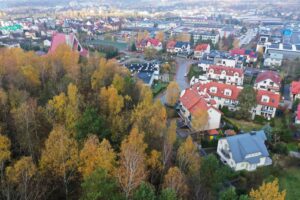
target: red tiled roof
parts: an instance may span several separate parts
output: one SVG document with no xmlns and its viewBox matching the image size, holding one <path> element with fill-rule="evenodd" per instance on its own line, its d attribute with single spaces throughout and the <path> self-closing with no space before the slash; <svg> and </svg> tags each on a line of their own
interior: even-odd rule
<svg viewBox="0 0 300 200">
<path fill-rule="evenodd" d="M 258 83 L 265 80 L 269 79 L 271 80 L 278 85 L 282 84 L 281 83 L 281 79 L 280 75 L 276 72 L 272 71 L 267 71 L 260 73 L 257 77 L 255 83 Z"/>
<path fill-rule="evenodd" d="M 300 81 L 293 81 L 291 84 L 290 90 L 293 95 L 300 94 Z"/>
<path fill-rule="evenodd" d="M 257 95 L 256 100 L 257 98 L 257 104 L 264 105 L 264 106 L 268 106 L 277 108 L 279 105 L 280 99 L 280 97 L 281 99 L 280 94 L 269 91 L 263 90 L 257 90 Z M 263 96 L 265 96 L 269 97 L 269 101 L 267 102 L 263 102 L 262 99 Z"/>
<path fill-rule="evenodd" d="M 233 55 L 245 55 L 245 51 L 247 50 L 244 49 L 237 48 L 235 49 L 230 50 L 230 54 Z"/>
<path fill-rule="evenodd" d="M 219 134 L 217 130 L 215 129 L 211 129 L 213 130 L 208 130 L 209 135 L 218 135 Z"/>
<path fill-rule="evenodd" d="M 193 86 L 193 87 L 198 89 L 198 91 L 200 91 L 208 93 L 209 95 L 223 98 L 227 99 L 236 100 L 238 99 L 238 96 L 242 88 L 238 87 L 234 85 L 230 85 L 217 82 L 211 82 L 204 84 L 198 83 Z M 225 95 L 225 89 L 231 90 L 231 95 L 229 96 Z M 216 93 L 212 93 L 209 89 L 213 87 L 217 88 L 217 89 Z"/>
<path fill-rule="evenodd" d="M 168 42 L 166 48 L 169 49 L 173 49 L 175 47 L 176 43 L 177 42 L 172 40 Z"/>
<path fill-rule="evenodd" d="M 156 46 L 158 46 L 160 43 L 161 42 L 157 39 L 151 38 L 149 38 L 148 41 L 151 45 Z"/>
<path fill-rule="evenodd" d="M 196 91 L 191 88 L 190 89 L 186 89 L 184 95 L 180 97 L 180 101 L 184 107 L 192 113 L 199 109 L 202 110 L 207 110 L 208 108 L 207 104 L 203 98 L 199 95 L 197 91 Z"/>
<path fill-rule="evenodd" d="M 211 65 L 210 67 L 209 65 L 208 72 L 211 68 L 212 69 L 214 70 L 214 74 L 221 74 L 223 70 L 224 71 L 225 71 L 227 76 L 234 76 L 235 73 L 238 73 L 240 77 L 241 76 L 243 75 L 243 69 L 239 68 L 235 68 L 224 66 L 219 66 Z"/>
<path fill-rule="evenodd" d="M 195 51 L 203 51 L 207 50 L 209 44 L 200 44 L 195 47 Z"/>
</svg>

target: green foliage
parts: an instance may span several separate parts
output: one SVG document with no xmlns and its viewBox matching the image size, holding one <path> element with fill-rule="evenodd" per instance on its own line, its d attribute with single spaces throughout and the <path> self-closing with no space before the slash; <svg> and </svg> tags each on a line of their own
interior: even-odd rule
<svg viewBox="0 0 300 200">
<path fill-rule="evenodd" d="M 130 50 L 134 52 L 138 50 L 137 49 L 135 43 L 132 43 L 131 48 L 130 46 Z"/>
<path fill-rule="evenodd" d="M 275 153 L 287 155 L 288 153 L 288 149 L 286 144 L 284 143 L 278 143 L 274 146 L 273 151 Z"/>
<path fill-rule="evenodd" d="M 120 190 L 117 185 L 116 180 L 108 175 L 106 171 L 102 169 L 96 169 L 90 176 L 85 179 L 81 186 L 83 191 L 80 199 L 83 200 L 120 200 L 125 199 L 121 194 Z"/>
<path fill-rule="evenodd" d="M 177 200 L 176 192 L 172 189 L 168 188 L 162 190 L 160 195 L 158 199 L 159 200 Z"/>
<path fill-rule="evenodd" d="M 133 196 L 133 200 L 155 200 L 155 192 L 153 186 L 148 183 L 143 182 L 135 192 L 134 192 Z"/>
<path fill-rule="evenodd" d="M 227 189 L 226 190 L 220 193 L 220 200 L 236 200 L 238 199 L 238 195 L 237 195 L 234 187 L 231 187 Z"/>
<path fill-rule="evenodd" d="M 104 127 L 103 120 L 98 114 L 96 109 L 91 107 L 88 107 L 84 112 L 82 116 L 79 119 L 75 126 L 76 128 L 76 137 L 78 140 L 82 140 L 86 139 L 89 134 L 94 134 L 103 139 L 104 138 L 108 135 L 108 130 L 105 130 Z"/>
<path fill-rule="evenodd" d="M 251 115 L 250 110 L 251 112 L 252 106 L 253 108 L 256 104 L 256 93 L 252 86 L 245 86 L 241 92 L 240 92 L 238 97 L 239 105 L 240 109 L 237 112 L 237 114 L 240 118 L 248 120 L 250 119 Z"/>
</svg>

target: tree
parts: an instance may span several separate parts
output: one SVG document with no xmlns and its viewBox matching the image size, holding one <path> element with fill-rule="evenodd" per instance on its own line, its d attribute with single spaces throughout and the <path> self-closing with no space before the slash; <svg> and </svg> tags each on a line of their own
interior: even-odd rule
<svg viewBox="0 0 300 200">
<path fill-rule="evenodd" d="M 257 190 L 253 190 L 253 188 L 250 192 L 250 199 L 257 200 L 262 200 L 260 199 L 267 200 L 284 200 L 286 196 L 286 192 L 285 190 L 280 192 L 279 190 L 278 179 L 275 179 L 273 182 L 267 183 L 264 182 L 262 186 L 260 186 Z"/>
<path fill-rule="evenodd" d="M 103 118 L 99 115 L 96 109 L 92 107 L 88 107 L 79 118 L 75 125 L 76 131 L 76 139 L 81 140 L 82 140 L 86 139 L 89 134 L 94 134 L 98 136 L 98 137 L 102 139 L 108 136 L 108 131 L 104 126 L 104 122 Z"/>
<path fill-rule="evenodd" d="M 117 182 L 114 177 L 110 175 L 104 170 L 100 168 L 97 168 L 92 174 L 85 178 L 84 179 L 83 183 L 81 185 L 83 191 L 80 199 L 83 200 L 104 200 L 108 199 L 115 200 L 119 200 L 124 199 L 117 184 Z"/>
<path fill-rule="evenodd" d="M 130 48 L 131 51 L 133 52 L 137 51 L 136 44 L 133 42 Z"/>
<path fill-rule="evenodd" d="M 17 185 L 17 189 L 20 194 L 20 197 L 24 198 L 25 200 L 33 198 L 34 197 L 29 195 L 34 193 L 30 191 L 29 187 L 30 181 L 31 183 L 33 176 L 37 173 L 37 169 L 33 162 L 31 157 L 23 157 L 15 163 L 12 167 L 7 167 L 6 171 L 6 175 L 8 179 L 12 184 Z"/>
<path fill-rule="evenodd" d="M 10 150 L 11 146 L 11 142 L 8 137 L 4 136 L 5 135 L 0 134 L 0 172 L 1 174 L 0 185 L 4 179 L 4 172 L 5 162 L 9 160 L 10 160 L 11 156 L 11 152 Z"/>
<path fill-rule="evenodd" d="M 167 188 L 162 190 L 160 195 L 158 199 L 161 200 L 177 200 L 177 196 L 175 191 L 173 189 Z"/>
<path fill-rule="evenodd" d="M 167 88 L 166 95 L 166 103 L 171 106 L 174 106 L 177 102 L 179 98 L 180 90 L 178 85 L 175 81 L 171 81 L 173 82 L 170 82 Z"/>
<path fill-rule="evenodd" d="M 237 194 L 236 193 L 235 188 L 233 187 L 231 187 L 225 190 L 226 191 L 221 192 L 220 196 L 220 200 L 237 200 L 239 199 Z"/>
<path fill-rule="evenodd" d="M 162 72 L 166 73 L 170 73 L 171 71 L 171 65 L 168 63 L 164 63 L 162 66 Z"/>
<path fill-rule="evenodd" d="M 45 148 L 42 152 L 40 163 L 41 170 L 45 173 L 54 175 L 54 177 L 61 177 L 65 188 L 65 194 L 67 199 L 69 192 L 69 184 L 74 175 L 78 166 L 78 149 L 77 142 L 71 137 L 71 133 L 66 130 L 63 126 L 55 126 L 49 135 L 49 136 L 45 143 Z"/>
<path fill-rule="evenodd" d="M 135 200 L 155 200 L 156 198 L 155 194 L 155 190 L 154 190 L 153 186 L 148 183 L 143 182 L 134 192 L 133 197 L 132 199 Z"/>
<path fill-rule="evenodd" d="M 162 161 L 163 159 L 163 168 L 166 169 L 167 169 L 169 163 L 172 155 L 173 150 L 173 146 L 176 140 L 176 129 L 177 127 L 175 119 L 173 122 L 172 120 L 167 130 L 164 135 L 163 150 Z"/>
<path fill-rule="evenodd" d="M 155 38 L 159 40 L 161 42 L 165 41 L 164 40 L 164 36 L 165 38 L 164 33 L 165 32 L 160 31 L 156 34 Z"/>
<path fill-rule="evenodd" d="M 116 157 L 115 153 L 110 144 L 108 140 L 104 139 L 101 143 L 99 143 L 99 139 L 95 135 L 91 135 L 86 141 L 83 148 L 80 153 L 80 165 L 79 170 L 83 175 L 85 177 L 89 176 L 90 174 L 98 168 L 104 169 L 107 173 L 111 173 L 114 171 L 115 165 L 115 161 Z"/>
<path fill-rule="evenodd" d="M 186 180 L 184 175 L 180 170 L 180 169 L 176 167 L 173 167 L 169 169 L 167 174 L 166 174 L 164 179 L 163 188 L 169 188 L 175 191 L 178 196 L 183 197 L 187 194 L 188 188 L 186 184 Z"/>
<path fill-rule="evenodd" d="M 145 150 L 147 146 L 144 142 L 144 134 L 139 132 L 138 128 L 133 128 L 130 134 L 126 139 L 122 141 L 121 147 L 120 158 L 120 163 L 119 161 L 120 166 L 117 172 L 117 177 L 120 185 L 127 199 L 131 195 L 133 190 L 137 188 L 147 176 L 146 165 L 145 160 L 146 162 L 146 157 Z"/>
<path fill-rule="evenodd" d="M 192 115 L 192 128 L 193 128 L 195 132 L 202 131 L 205 127 L 207 125 L 209 116 L 208 117 L 208 112 L 205 110 L 204 110 L 199 109 L 195 111 Z"/>
<path fill-rule="evenodd" d="M 239 106 L 239 108 L 237 112 L 241 118 L 248 119 L 250 118 L 250 113 L 252 110 L 252 109 L 256 104 L 256 91 L 251 87 L 253 86 L 245 86 L 241 91 L 238 96 Z"/>
<path fill-rule="evenodd" d="M 186 173 L 186 174 L 193 175 L 197 174 L 200 168 L 200 159 L 199 154 L 197 150 L 197 146 L 194 144 L 192 139 L 191 136 L 188 136 L 185 142 L 181 144 L 181 145 L 178 150 L 177 154 L 177 158 L 178 164 L 181 170 L 182 171 Z"/>
<path fill-rule="evenodd" d="M 160 179 L 161 172 L 163 168 L 161 160 L 161 152 L 160 152 L 156 150 L 152 150 L 150 154 L 148 160 L 147 158 L 147 163 L 150 173 L 149 172 L 150 177 L 149 179 L 152 184 L 156 185 L 156 183 L 159 183 Z"/>
<path fill-rule="evenodd" d="M 148 48 L 145 48 L 144 53 L 144 55 L 145 59 L 150 60 L 151 60 L 155 59 L 158 54 L 158 52 L 155 48 L 151 48 L 152 47 Z"/>
</svg>

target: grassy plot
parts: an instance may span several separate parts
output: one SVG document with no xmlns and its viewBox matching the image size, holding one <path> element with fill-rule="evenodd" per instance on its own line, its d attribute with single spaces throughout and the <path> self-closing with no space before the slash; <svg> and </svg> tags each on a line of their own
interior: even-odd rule
<svg viewBox="0 0 300 200">
<path fill-rule="evenodd" d="M 254 130 L 260 130 L 263 126 L 263 125 L 252 122 L 254 121 L 250 121 L 238 120 L 233 118 L 229 118 L 231 122 L 233 122 L 239 129 L 245 131 L 243 132 L 248 132 Z"/>
<path fill-rule="evenodd" d="M 168 84 L 169 83 L 157 82 L 153 84 L 152 88 L 153 96 L 155 96 L 159 94 L 159 93 L 167 88 Z"/>
<path fill-rule="evenodd" d="M 300 169 L 294 168 L 289 168 L 291 169 L 286 169 L 284 173 L 279 177 L 280 183 L 281 188 L 286 190 L 286 200 L 296 200 L 300 198 Z"/>
</svg>

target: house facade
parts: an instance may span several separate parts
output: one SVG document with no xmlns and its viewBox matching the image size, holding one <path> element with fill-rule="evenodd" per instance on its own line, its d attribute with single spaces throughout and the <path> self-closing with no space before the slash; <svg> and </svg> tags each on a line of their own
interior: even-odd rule
<svg viewBox="0 0 300 200">
<path fill-rule="evenodd" d="M 200 44 L 196 46 L 194 50 L 194 57 L 198 59 L 203 58 L 201 57 L 205 54 L 203 53 L 209 53 L 210 51 L 210 45 L 208 44 Z"/>
<path fill-rule="evenodd" d="M 256 132 L 246 133 L 223 138 L 218 141 L 217 154 L 219 155 L 222 162 L 227 165 L 231 168 L 236 171 L 244 170 L 249 171 L 254 171 L 259 167 L 271 165 L 272 161 L 269 155 L 267 148 L 265 144 L 266 138 L 264 131 L 258 131 Z"/>
<path fill-rule="evenodd" d="M 290 90 L 290 97 L 292 101 L 294 101 L 298 99 L 300 100 L 300 81 L 294 81 L 291 83 Z"/>
<path fill-rule="evenodd" d="M 265 90 L 275 92 L 279 92 L 281 87 L 281 79 L 280 75 L 276 72 L 272 71 L 267 71 L 260 73 L 257 77 L 254 86 L 254 88 L 258 90 Z"/>
<path fill-rule="evenodd" d="M 208 69 L 206 75 L 209 80 L 214 80 L 220 82 L 218 81 L 231 85 L 239 85 L 239 86 L 243 85 L 244 78 L 244 74 L 242 69 L 238 68 L 234 68 L 225 66 L 220 66 L 212 65 L 208 67 Z"/>
<path fill-rule="evenodd" d="M 207 112 L 208 116 L 208 120 L 207 124 L 203 127 L 201 131 L 205 131 L 210 130 L 217 129 L 220 127 L 221 117 L 221 113 L 216 107 L 216 106 L 215 102 L 207 98 L 207 96 L 199 94 L 195 88 L 189 88 L 183 91 L 182 91 L 180 96 L 179 103 L 179 113 L 180 117 L 184 120 L 185 124 L 191 129 L 196 131 L 192 124 L 193 117 L 196 112 L 199 111 L 203 112 Z"/>
<path fill-rule="evenodd" d="M 275 117 L 276 111 L 279 105 L 281 96 L 280 95 L 279 93 L 263 90 L 257 90 L 257 95 L 256 97 L 257 103 L 256 107 L 253 108 L 252 113 L 252 117 L 254 120 L 255 115 L 262 116 L 267 119 L 270 120 L 270 119 Z"/>
<path fill-rule="evenodd" d="M 270 54 L 265 56 L 264 62 L 264 66 L 271 67 L 280 67 L 282 64 L 283 59 L 283 55 L 278 53 L 270 53 Z"/>
</svg>

